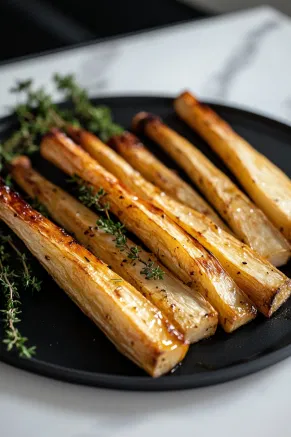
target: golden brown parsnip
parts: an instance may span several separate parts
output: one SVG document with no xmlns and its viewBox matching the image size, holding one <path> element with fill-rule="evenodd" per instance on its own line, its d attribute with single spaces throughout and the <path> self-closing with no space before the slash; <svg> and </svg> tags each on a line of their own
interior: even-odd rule
<svg viewBox="0 0 291 437">
<path fill-rule="evenodd" d="M 269 260 L 273 265 L 278 266 L 284 265 L 290 257 L 290 245 L 280 232 L 275 228 L 262 211 L 258 208 L 240 191 L 236 185 L 191 143 L 166 125 L 157 117 L 144 113 L 139 113 L 134 120 L 134 125 L 135 129 L 143 129 L 146 134 L 160 145 L 186 172 L 229 225 L 232 230 L 241 240 L 247 244 L 262 256 Z"/>
<path fill-rule="evenodd" d="M 146 179 L 177 200 L 207 216 L 220 227 L 227 231 L 231 232 L 224 223 L 204 199 L 188 184 L 175 172 L 167 167 L 160 161 L 140 142 L 136 147 L 134 159 L 134 163 L 131 161 L 132 157 L 130 152 L 127 156 L 125 147 L 123 155 L 127 162 L 143 175 Z M 67 129 L 68 134 L 79 144 L 83 144 L 86 151 L 98 160 L 99 153 L 102 154 L 103 143 L 100 140 L 100 145 L 99 149 L 95 135 L 95 139 L 89 138 L 92 134 L 85 130 L 70 125 Z M 92 148 L 90 142 L 94 143 Z"/>
<path fill-rule="evenodd" d="M 0 217 L 19 237 L 54 279 L 66 292 L 85 314 L 93 320 L 121 352 L 153 376 L 159 376 L 167 372 L 183 359 L 189 346 L 181 343 L 173 333 L 169 332 L 170 327 L 159 310 L 144 297 L 133 287 L 108 268 L 105 264 L 80 245 L 70 236 L 47 219 L 33 209 L 16 193 L 0 181 Z"/>
<path fill-rule="evenodd" d="M 184 120 L 206 140 L 212 148 L 223 160 L 235 175 L 252 199 L 264 212 L 269 218 L 286 237 L 291 242 L 291 182 L 287 175 L 263 155 L 256 150 L 246 141 L 233 130 L 230 125 L 223 120 L 209 107 L 200 103 L 190 92 L 185 92 L 178 97 L 175 102 L 175 108 L 180 117 Z"/>
<path fill-rule="evenodd" d="M 102 187 L 106 193 L 105 200 L 109 202 L 111 211 L 155 253 L 162 262 L 185 283 L 189 283 L 194 292 L 199 292 L 204 295 L 217 311 L 219 315 L 219 321 L 227 332 L 234 330 L 254 317 L 256 311 L 233 281 L 223 269 L 218 261 L 194 239 L 173 222 L 164 212 L 150 203 L 139 199 L 125 188 L 112 174 L 108 172 L 84 151 L 60 132 L 54 131 L 43 138 L 41 145 L 41 154 L 55 164 L 69 175 L 76 174 L 93 187 L 97 191 Z"/>
<path fill-rule="evenodd" d="M 194 297 L 189 288 L 177 279 L 163 266 L 164 276 L 162 280 L 147 279 L 141 272 L 143 265 L 138 262 L 132 262 L 125 253 L 117 249 L 113 236 L 107 234 L 96 226 L 99 216 L 61 189 L 47 180 L 32 168 L 29 158 L 22 156 L 17 158 L 12 162 L 11 169 L 12 176 L 25 192 L 33 198 L 37 198 L 47 209 L 54 220 L 68 231 L 74 234 L 79 241 L 93 253 L 111 267 L 113 271 L 117 273 L 131 284 L 162 311 L 186 341 L 192 343 L 214 334 L 218 320 L 217 313 L 203 297 L 199 296 Z M 138 247 L 139 251 L 139 257 L 145 261 L 151 260 L 154 264 L 159 264 L 155 256 Z M 136 245 L 127 238 L 127 245 L 130 249 Z"/>
<path fill-rule="evenodd" d="M 111 153 L 111 168 L 113 172 L 123 172 L 123 178 L 130 187 L 142 198 L 150 200 L 217 257 L 225 269 L 239 286 L 251 299 L 262 313 L 269 317 L 289 296 L 291 291 L 291 283 L 287 277 L 246 245 L 221 229 L 208 218 L 159 191 L 147 181 L 143 180 L 139 173 L 135 174 L 133 170 L 128 172 L 121 157 L 115 156 Z M 135 136 L 129 133 L 125 133 L 111 138 L 110 145 L 123 154 L 124 149 L 132 153 L 132 162 L 134 162 L 135 146 L 139 141 Z M 104 155 L 109 147 L 104 145 Z"/>
</svg>

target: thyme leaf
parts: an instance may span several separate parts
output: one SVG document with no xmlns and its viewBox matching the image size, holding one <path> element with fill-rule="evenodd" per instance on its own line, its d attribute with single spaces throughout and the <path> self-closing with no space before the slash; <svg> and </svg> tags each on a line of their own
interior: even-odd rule
<svg viewBox="0 0 291 437">
<path fill-rule="evenodd" d="M 64 97 L 72 103 L 77 117 L 79 117 L 86 126 L 87 130 L 94 131 L 101 139 L 106 142 L 114 135 L 121 134 L 124 130 L 121 126 L 113 122 L 111 111 L 108 107 L 103 105 L 95 106 L 91 103 L 87 93 L 84 89 L 79 86 L 74 76 L 75 75 L 67 75 L 63 76 L 55 73 L 54 79 L 57 89 L 63 93 Z"/>
<path fill-rule="evenodd" d="M 33 290 L 39 291 L 42 283 L 32 274 L 32 270 L 27 258 L 26 254 L 21 252 L 16 246 L 10 234 L 6 235 L 0 234 L 0 283 L 6 302 L 5 309 L 0 311 L 4 314 L 5 334 L 3 342 L 6 346 L 8 351 L 15 349 L 21 357 L 31 358 L 35 351 L 35 346 L 27 346 L 28 339 L 22 335 L 16 324 L 20 323 L 21 305 L 19 291 L 19 287 L 29 288 Z M 21 268 L 16 271 L 12 269 L 11 264 L 12 253 L 15 253 L 20 263 Z"/>
<path fill-rule="evenodd" d="M 154 280 L 163 279 L 164 273 L 162 269 L 151 260 L 145 261 L 140 257 L 140 248 L 137 246 L 132 246 L 128 245 L 125 226 L 120 222 L 112 219 L 109 214 L 110 204 L 111 203 L 103 201 L 107 194 L 101 186 L 97 192 L 92 186 L 91 186 L 83 182 L 83 181 L 79 176 L 75 175 L 67 181 L 77 185 L 77 191 L 78 199 L 85 205 L 91 208 L 92 207 L 99 212 L 103 213 L 106 216 L 101 216 L 96 223 L 98 228 L 108 234 L 112 235 L 117 249 L 125 253 L 127 258 L 132 262 L 136 261 L 143 264 L 140 274 L 145 275 L 146 279 L 152 279 Z"/>
</svg>

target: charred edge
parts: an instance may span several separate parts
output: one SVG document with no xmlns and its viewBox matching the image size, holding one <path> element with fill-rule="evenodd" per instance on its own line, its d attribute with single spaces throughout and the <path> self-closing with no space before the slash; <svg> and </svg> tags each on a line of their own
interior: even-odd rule
<svg viewBox="0 0 291 437">
<path fill-rule="evenodd" d="M 224 274 L 226 273 L 225 271 L 218 260 L 214 257 L 212 253 L 203 246 L 197 239 L 190 235 L 185 231 L 185 235 L 186 234 L 188 238 L 190 238 L 194 245 L 199 248 L 203 255 L 203 256 L 198 259 L 199 264 L 207 271 L 210 273 Z"/>
<path fill-rule="evenodd" d="M 63 135 L 62 131 L 58 128 L 55 128 L 57 127 L 50 129 L 42 138 L 44 139 L 49 138 L 47 139 L 58 137 L 60 134 Z"/>
<path fill-rule="evenodd" d="M 118 299 L 121 299 L 122 297 L 121 291 L 121 287 L 118 287 L 114 289 L 114 293 Z"/>
<path fill-rule="evenodd" d="M 143 204 L 151 213 L 159 215 L 163 220 L 165 216 L 165 215 L 163 210 L 157 207 L 152 203 L 150 201 L 139 199 L 139 203 Z M 174 222 L 171 224 L 175 224 Z M 168 219 L 170 220 L 169 216 Z"/>
<path fill-rule="evenodd" d="M 7 186 L 5 186 L 4 182 L 1 177 L 0 182 L 0 199 L 1 203 L 11 206 L 18 216 L 25 218 L 25 221 L 41 222 L 44 219 L 42 215 L 33 209 L 28 203 L 23 200 L 19 194 Z"/>
<path fill-rule="evenodd" d="M 228 123 L 221 119 L 221 117 L 214 111 L 213 111 L 211 107 L 206 104 L 201 102 L 195 98 L 192 94 L 188 92 L 184 92 L 180 97 L 178 97 L 177 101 L 182 100 L 183 100 L 186 105 L 192 107 L 192 108 L 196 107 L 198 110 L 200 109 L 203 115 L 204 119 L 204 123 L 210 126 L 213 125 L 218 125 L 223 128 L 226 132 L 230 133 L 234 131 L 233 130 Z"/>
<path fill-rule="evenodd" d="M 189 91 L 185 91 L 179 95 L 175 101 L 175 104 L 181 101 L 188 105 L 186 106 L 191 106 L 198 105 L 199 103 L 199 102 Z"/>
<path fill-rule="evenodd" d="M 176 103 L 183 101 L 188 107 L 192 107 L 192 108 L 196 107 L 201 109 L 205 115 L 213 117 L 218 118 L 218 117 L 212 109 L 207 105 L 197 100 L 190 92 L 186 91 L 185 91 L 176 99 Z"/>
<path fill-rule="evenodd" d="M 154 122 L 155 123 L 161 124 L 162 122 L 161 118 L 158 116 L 150 113 L 142 112 L 136 115 L 133 120 L 132 125 L 133 129 L 137 132 L 141 133 L 145 133 L 145 132 L 147 125 Z"/>
<path fill-rule="evenodd" d="M 224 273 L 224 270 L 220 264 L 214 257 L 209 254 L 206 255 L 208 256 L 203 257 L 201 257 L 196 261 L 200 264 L 199 265 L 203 267 L 203 269 L 212 275 L 216 274 L 220 275 Z M 201 245 L 201 250 L 205 250 L 204 249 Z"/>
<path fill-rule="evenodd" d="M 10 165 L 10 171 L 13 177 L 16 181 L 23 189 L 22 182 L 24 182 L 31 187 L 32 191 L 34 197 L 38 197 L 41 191 L 33 179 L 34 173 L 31 166 L 31 161 L 25 156 L 19 156 L 12 161 Z"/>
<path fill-rule="evenodd" d="M 107 144 L 114 150 L 119 152 L 125 149 L 129 149 L 144 148 L 144 146 L 138 138 L 133 134 L 129 132 L 125 132 L 119 135 L 115 135 L 111 137 Z"/>
<path fill-rule="evenodd" d="M 220 118 L 220 116 L 207 105 L 198 101 L 195 102 L 195 107 L 202 112 L 203 120 L 204 124 L 210 128 L 215 127 L 213 126 L 218 126 L 224 130 L 225 134 L 229 134 L 234 132 L 230 125 L 227 122 Z"/>
<path fill-rule="evenodd" d="M 31 169 L 31 162 L 29 158 L 26 156 L 23 155 L 15 157 L 9 164 L 8 167 L 10 171 L 13 171 L 14 168 L 18 169 L 27 170 Z"/>
<path fill-rule="evenodd" d="M 58 227 L 32 208 L 28 203 L 23 200 L 19 194 L 8 187 L 4 185 L 3 181 L 0 177 L 0 203 L 8 205 L 17 213 L 17 216 L 27 223 L 33 223 L 35 226 L 46 230 L 47 236 L 52 235 L 65 246 L 70 248 L 70 250 L 74 250 L 80 254 L 84 254 L 89 260 L 95 261 L 101 264 L 105 264 L 101 260 L 96 257 L 94 257 L 85 249 L 76 242 L 65 230 Z M 49 230 L 47 227 L 49 224 Z"/>
<path fill-rule="evenodd" d="M 42 137 L 41 146 L 42 148 L 46 143 L 46 141 L 48 141 L 52 140 L 60 145 L 65 145 L 69 143 L 73 144 L 76 148 L 82 149 L 79 144 L 76 143 L 68 136 L 63 131 L 58 128 L 53 128 Z"/>
<path fill-rule="evenodd" d="M 15 174 L 15 179 L 17 183 L 17 173 L 21 173 L 21 177 L 26 184 L 30 186 L 32 194 L 34 198 L 38 198 L 41 197 L 42 192 L 33 178 L 34 176 L 33 172 L 31 168 L 31 167 L 26 170 L 22 166 L 21 168 L 18 167 L 15 169 L 15 173 L 12 169 L 12 175 Z M 21 182 L 19 184 L 21 187 Z"/>
<path fill-rule="evenodd" d="M 66 129 L 67 134 L 75 141 L 78 143 L 81 143 L 82 137 L 82 129 L 74 127 L 75 126 L 67 126 Z"/>
</svg>

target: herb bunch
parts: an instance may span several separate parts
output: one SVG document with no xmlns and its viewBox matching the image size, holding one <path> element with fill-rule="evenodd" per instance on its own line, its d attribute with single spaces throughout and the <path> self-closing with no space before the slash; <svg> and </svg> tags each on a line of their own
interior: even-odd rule
<svg viewBox="0 0 291 437">
<path fill-rule="evenodd" d="M 63 127 L 65 122 L 63 117 L 64 115 L 52 102 L 50 95 L 45 92 L 43 88 L 33 89 L 33 85 L 31 80 L 19 81 L 11 90 L 11 92 L 18 95 L 22 101 L 12 109 L 17 118 L 18 122 L 18 129 L 13 133 L 11 137 L 4 142 L 0 144 L 0 170 L 3 168 L 4 164 L 10 161 L 16 156 L 22 154 L 31 155 L 39 149 L 38 144 L 39 137 L 47 132 L 51 127 Z"/>
<path fill-rule="evenodd" d="M 0 234 L 0 283 L 5 297 L 6 303 L 5 309 L 0 311 L 4 314 L 5 333 L 5 337 L 3 341 L 9 351 L 16 349 L 21 357 L 31 358 L 35 351 L 35 346 L 27 346 L 28 339 L 22 335 L 17 326 L 20 321 L 21 305 L 19 298 L 19 289 L 21 288 L 39 291 L 41 287 L 41 283 L 36 276 L 34 276 L 26 254 L 21 252 L 16 246 L 11 235 L 5 235 Z M 11 259 L 14 253 L 16 256 L 19 264 L 17 270 L 12 269 L 11 264 Z"/>
<path fill-rule="evenodd" d="M 98 134 L 103 141 L 107 141 L 113 135 L 122 133 L 124 129 L 113 121 L 110 109 L 104 105 L 94 106 L 90 101 L 87 92 L 78 85 L 73 75 L 67 75 L 63 76 L 56 74 L 53 78 L 53 82 L 56 87 L 72 105 L 73 109 L 64 109 L 62 110 L 53 103 L 50 95 L 45 92 L 44 88 L 34 88 L 32 80 L 17 81 L 16 85 L 10 91 L 19 97 L 22 102 L 18 104 L 13 108 L 13 112 L 16 116 L 18 121 L 18 127 L 11 137 L 4 142 L 0 144 L 0 170 L 17 155 L 25 154 L 30 155 L 39 150 L 38 142 L 41 136 L 48 132 L 52 127 L 64 128 L 67 122 L 79 126 L 79 119 L 88 129 L 93 131 Z"/>
<path fill-rule="evenodd" d="M 125 253 L 127 258 L 132 262 L 139 262 L 144 265 L 140 272 L 143 275 L 149 280 L 151 279 L 156 280 L 164 278 L 164 273 L 162 269 L 151 260 L 145 261 L 140 256 L 140 250 L 138 246 L 129 246 L 127 240 L 125 227 L 121 222 L 113 220 L 110 216 L 109 211 L 110 206 L 109 202 L 104 202 L 104 200 L 106 193 L 103 188 L 100 188 L 97 193 L 90 185 L 85 185 L 81 178 L 75 175 L 68 181 L 71 183 L 77 183 L 78 199 L 84 204 L 89 207 L 92 207 L 99 212 L 104 213 L 104 216 L 99 218 L 96 224 L 98 228 L 108 234 L 112 235 L 117 249 Z"/>
<path fill-rule="evenodd" d="M 121 126 L 113 122 L 111 111 L 108 107 L 103 105 L 95 106 L 91 103 L 86 91 L 78 85 L 73 75 L 68 75 L 62 76 L 57 73 L 54 77 L 54 81 L 59 91 L 64 95 L 65 99 L 70 101 L 73 105 L 76 116 L 80 118 L 88 130 L 95 132 L 103 141 L 107 142 L 111 136 L 121 134 L 124 130 Z"/>
</svg>

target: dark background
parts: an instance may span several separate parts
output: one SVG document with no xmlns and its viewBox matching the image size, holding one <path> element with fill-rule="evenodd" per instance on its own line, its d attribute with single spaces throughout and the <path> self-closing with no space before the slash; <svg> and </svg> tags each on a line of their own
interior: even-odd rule
<svg viewBox="0 0 291 437">
<path fill-rule="evenodd" d="M 68 0 L 0 0 L 0 61 L 5 61 L 16 57 L 23 56 L 70 45 L 131 32 L 138 31 L 204 17 L 208 15 L 205 11 L 190 7 L 174 0 L 97 0 L 93 1 L 87 0 L 78 1 Z"/>
</svg>

